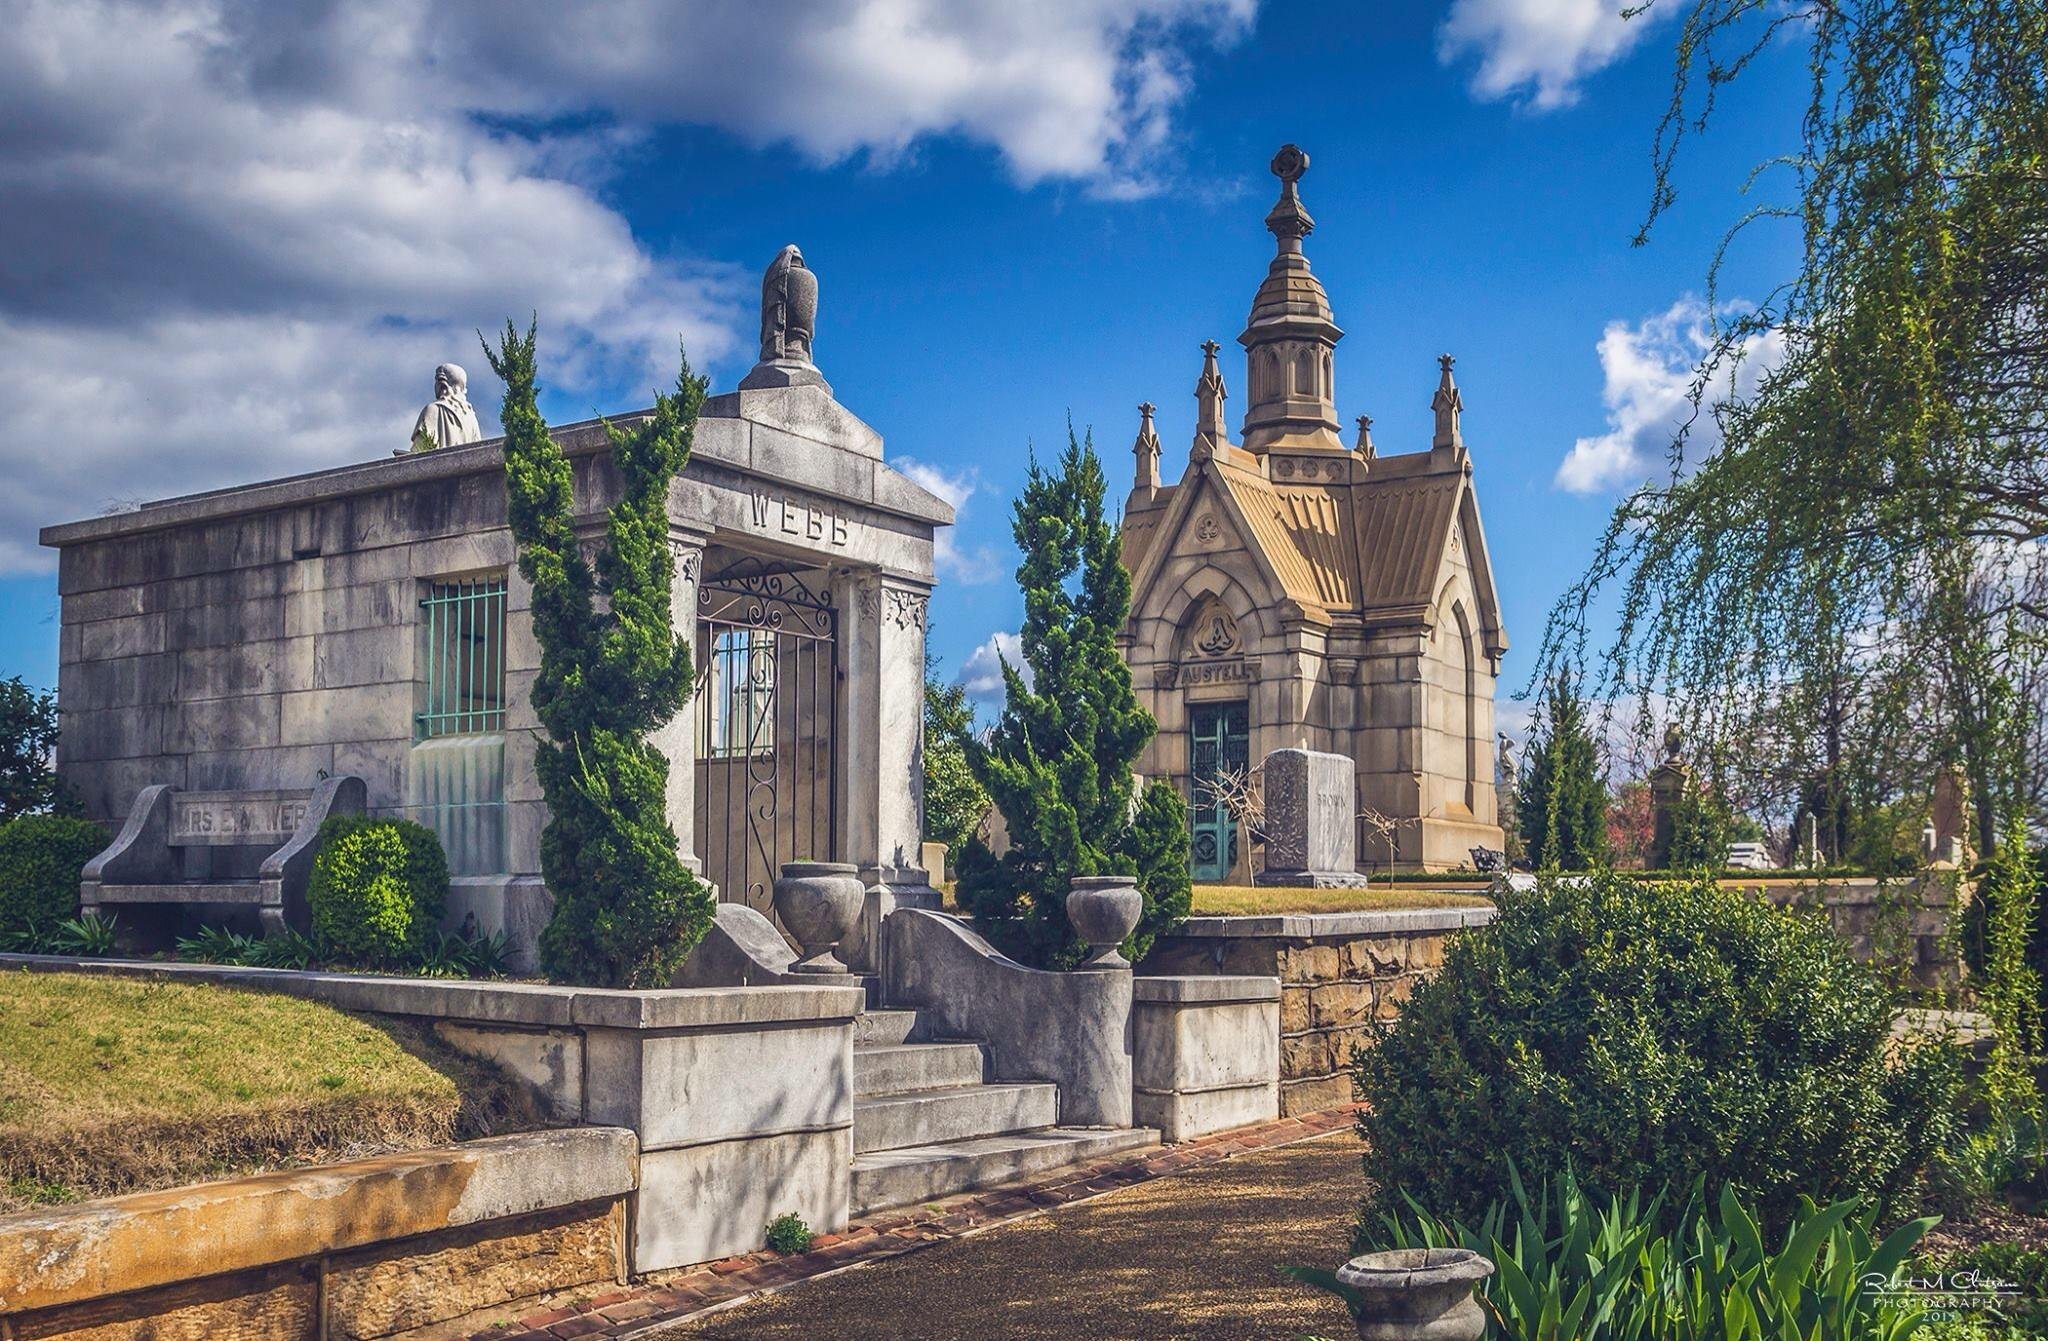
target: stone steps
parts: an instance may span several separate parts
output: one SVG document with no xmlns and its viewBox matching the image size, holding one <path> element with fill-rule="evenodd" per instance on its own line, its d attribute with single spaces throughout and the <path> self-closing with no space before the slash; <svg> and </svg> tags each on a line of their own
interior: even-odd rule
<svg viewBox="0 0 2048 1341">
<path fill-rule="evenodd" d="M 856 1046 L 853 1056 L 854 1097 L 858 1100 L 929 1090 L 958 1088 L 982 1083 L 985 1073 L 985 1058 L 981 1045 L 967 1042 Z"/>
<path fill-rule="evenodd" d="M 935 1144 L 874 1151 L 858 1155 L 852 1164 L 851 1211 L 854 1216 L 997 1184 L 1159 1142 L 1158 1132 L 1148 1129 L 1049 1128 L 972 1138 Z"/>
<path fill-rule="evenodd" d="M 976 1084 L 952 1088 L 929 1090 L 855 1100 L 853 1132 L 855 1154 L 1027 1131 L 1054 1125 L 1058 1118 L 1058 1086 L 1046 1083 Z"/>
<path fill-rule="evenodd" d="M 856 1050 L 871 1047 L 890 1046 L 924 1041 L 925 1035 L 919 1012 L 908 1009 L 871 1009 L 856 1017 L 853 1028 L 853 1040 Z"/>
</svg>

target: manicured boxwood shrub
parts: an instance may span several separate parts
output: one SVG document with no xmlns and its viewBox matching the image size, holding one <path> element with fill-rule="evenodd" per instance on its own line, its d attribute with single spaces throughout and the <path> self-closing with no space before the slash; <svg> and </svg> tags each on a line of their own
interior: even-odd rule
<svg viewBox="0 0 2048 1341">
<path fill-rule="evenodd" d="M 449 882 L 446 858 L 434 832 L 412 821 L 337 815 L 322 824 L 321 843 L 307 889 L 314 944 L 322 957 L 383 966 L 418 957 L 438 930 Z"/>
<path fill-rule="evenodd" d="M 1437 1216 L 1474 1222 L 1511 1195 L 1509 1161 L 1531 1180 L 1571 1167 L 1590 1185 L 1608 1187 L 1737 1187 L 1773 1225 L 1787 1223 L 1802 1193 L 1823 1204 L 1856 1194 L 1887 1202 L 1912 1191 L 1933 1156 L 1953 1138 L 1958 1069 L 1952 1050 L 1934 1044 L 1888 1053 L 1892 1004 L 1869 971 L 1852 961 L 1822 923 L 1703 880 L 1652 882 L 1607 873 L 1543 879 L 1535 892 L 1503 895 L 1497 921 L 1453 940 L 1440 975 L 1415 992 L 1395 1026 L 1354 1062 L 1367 1171 L 1384 1210 L 1404 1191 Z"/>
<path fill-rule="evenodd" d="M 84 864 L 107 846 L 108 836 L 99 825 L 79 817 L 49 814 L 22 815 L 0 824 L 0 938 L 45 933 L 77 912 L 81 870 Z"/>
</svg>

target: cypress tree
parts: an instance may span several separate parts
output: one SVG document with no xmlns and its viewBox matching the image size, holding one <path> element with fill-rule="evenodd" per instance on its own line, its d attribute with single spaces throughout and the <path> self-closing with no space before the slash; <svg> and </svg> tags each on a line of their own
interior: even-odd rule
<svg viewBox="0 0 2048 1341">
<path fill-rule="evenodd" d="M 1028 687 L 1016 666 L 1003 665 L 1007 702 L 987 742 L 961 735 L 970 766 L 1005 819 L 1012 846 L 999 860 L 978 838 L 970 839 L 959 860 L 958 898 L 992 942 L 1023 961 L 1058 968 L 1076 963 L 1084 950 L 1065 918 L 1065 897 L 1073 875 L 1133 874 L 1145 901 L 1143 917 L 1122 950 L 1136 962 L 1157 934 L 1184 919 L 1189 908 L 1188 823 L 1184 802 L 1170 785 L 1156 779 L 1138 794 L 1132 765 L 1157 725 L 1139 704 L 1115 640 L 1130 609 L 1130 578 L 1121 561 L 1121 535 L 1104 513 L 1104 476 L 1091 439 L 1077 442 L 1070 427 L 1068 444 L 1052 473 L 1034 463 L 1014 510 L 1013 533 L 1024 558 L 1017 572 L 1026 612 L 1019 639 L 1033 679 Z"/>
<path fill-rule="evenodd" d="M 1589 730 L 1584 706 L 1564 676 L 1552 680 L 1546 709 L 1548 736 L 1530 750 L 1531 763 L 1520 787 L 1518 817 L 1528 862 L 1534 869 L 1583 870 L 1605 863 L 1607 791 L 1601 776 L 1598 747 Z"/>
<path fill-rule="evenodd" d="M 536 744 L 536 769 L 550 814 L 541 839 L 542 869 L 555 908 L 539 944 L 542 968 L 553 981 L 621 988 L 663 987 L 711 924 L 714 895 L 683 866 L 666 812 L 667 759 L 647 738 L 687 701 L 692 673 L 688 647 L 675 636 L 670 603 L 674 560 L 668 544 L 667 497 L 670 482 L 687 462 L 706 385 L 682 358 L 674 395 L 658 395 L 652 415 L 632 429 L 604 424 L 622 491 L 607 513 L 604 544 L 587 560 L 575 535 L 572 469 L 537 409 L 534 325 L 522 337 L 509 321 L 499 348 L 485 355 L 505 386 L 502 414 L 510 521 L 521 571 L 532 586 L 532 617 L 542 659 L 531 697 L 547 737 Z"/>
</svg>

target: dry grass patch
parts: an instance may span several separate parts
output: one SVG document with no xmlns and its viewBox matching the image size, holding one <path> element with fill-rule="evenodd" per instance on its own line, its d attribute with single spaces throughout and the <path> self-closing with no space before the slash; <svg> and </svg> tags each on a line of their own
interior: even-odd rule
<svg viewBox="0 0 2048 1341">
<path fill-rule="evenodd" d="M 1237 916 L 1485 906 L 1492 902 L 1483 892 L 1484 882 L 1475 882 L 1475 888 L 1463 890 L 1426 885 L 1340 889 L 1300 888 L 1275 886 L 1255 887 L 1198 884 L 1192 887 L 1192 916 Z"/>
<path fill-rule="evenodd" d="M 0 974 L 0 1212 L 30 1204 L 100 1196 L 424 1146 L 542 1125 L 526 1092 L 493 1068 L 455 1052 L 420 1025 L 355 1016 L 316 1002 L 211 985 L 18 971 Z"/>
</svg>

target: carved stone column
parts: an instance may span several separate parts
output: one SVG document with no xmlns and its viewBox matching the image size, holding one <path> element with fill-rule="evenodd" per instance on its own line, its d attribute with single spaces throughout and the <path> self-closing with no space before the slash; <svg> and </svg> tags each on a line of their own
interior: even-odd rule
<svg viewBox="0 0 2048 1341">
<path fill-rule="evenodd" d="M 686 868 L 701 875 L 703 865 L 695 847 L 696 723 L 699 709 L 693 694 L 674 718 L 649 737 L 669 761 L 666 813 L 677 838 L 679 855 Z M 701 677 L 702 667 L 697 659 L 698 593 L 707 535 L 671 530 L 670 546 L 675 559 L 671 590 L 671 611 L 675 632 L 691 650 L 693 670 Z"/>
<path fill-rule="evenodd" d="M 841 661 L 846 673 L 839 743 L 842 859 L 856 864 L 871 890 L 861 923 L 846 945 L 847 962 L 859 972 L 880 971 L 881 924 L 898 905 L 937 907 L 938 897 L 920 863 L 922 830 L 924 653 L 930 590 L 926 583 L 885 573 L 853 573 L 841 583 Z"/>
</svg>

